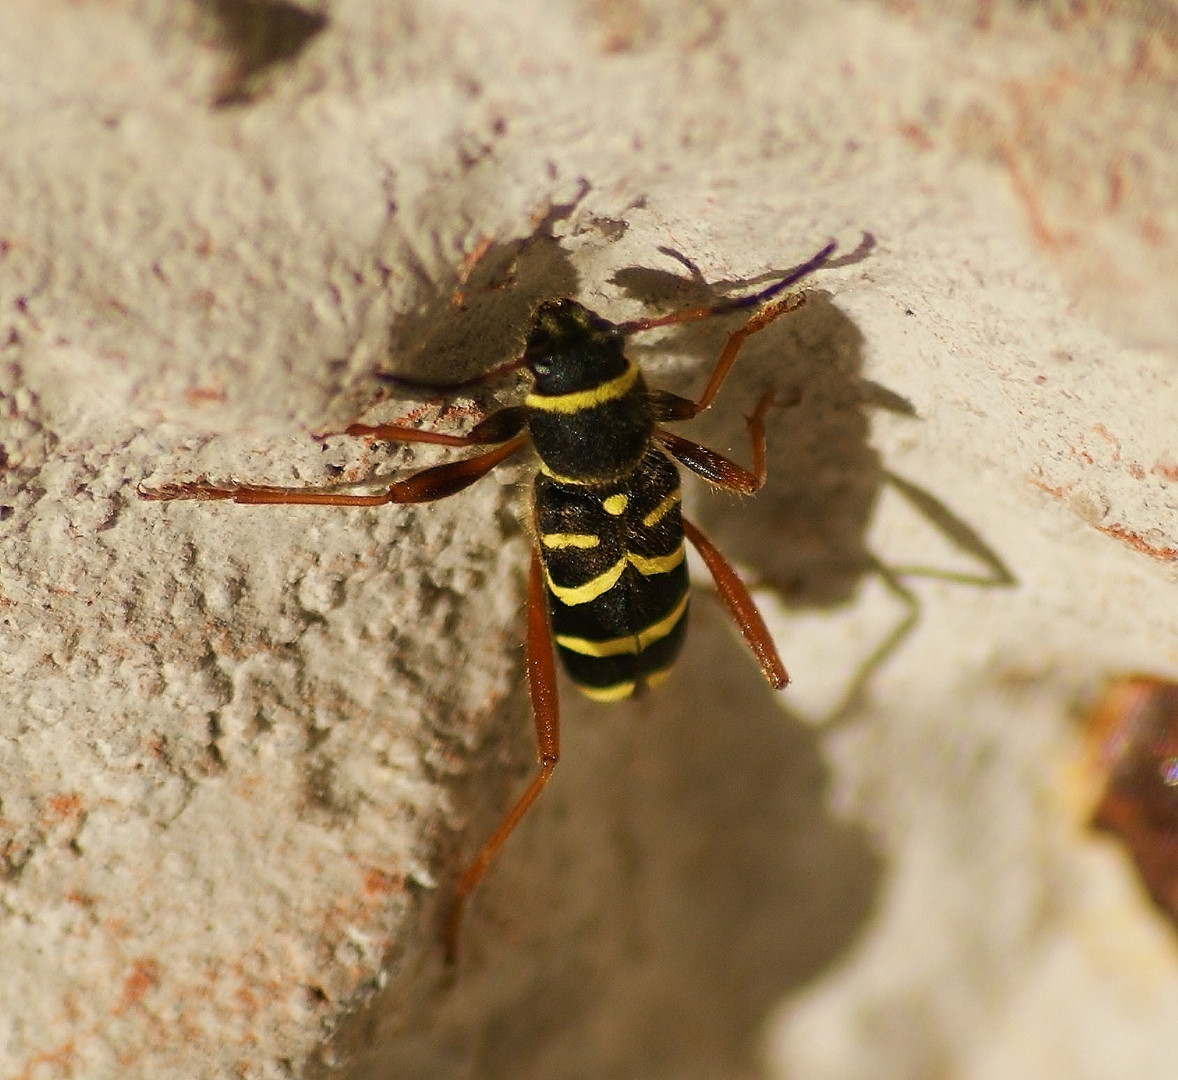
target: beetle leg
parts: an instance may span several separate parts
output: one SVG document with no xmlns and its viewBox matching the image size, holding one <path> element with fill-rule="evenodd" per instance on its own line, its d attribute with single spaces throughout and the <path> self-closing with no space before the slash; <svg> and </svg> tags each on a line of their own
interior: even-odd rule
<svg viewBox="0 0 1178 1080">
<path fill-rule="evenodd" d="M 656 437 L 676 459 L 714 485 L 742 494 L 751 494 L 763 487 L 767 476 L 765 453 L 765 416 L 772 403 L 772 392 L 765 392 L 747 420 L 751 451 L 752 469 L 746 469 L 715 451 L 662 428 L 656 429 Z"/>
<path fill-rule="evenodd" d="M 458 880 L 445 929 L 445 952 L 447 963 L 452 965 L 456 961 L 462 915 L 468 898 L 481 882 L 494 858 L 548 782 L 559 759 L 559 704 L 543 574 L 539 551 L 533 551 L 530 573 L 527 612 L 526 667 L 532 715 L 536 733 L 540 770 L 524 793 L 508 813 L 476 857 L 467 867 Z"/>
<path fill-rule="evenodd" d="M 214 484 L 203 481 L 165 485 L 159 488 L 138 487 L 140 497 L 152 501 L 187 500 L 224 500 L 242 504 L 286 504 L 356 506 L 421 503 L 448 497 L 472 484 L 524 446 L 527 441 L 527 433 L 522 433 L 495 449 L 479 455 L 430 467 L 390 484 L 384 492 L 369 495 L 351 494 L 307 488 L 235 484 Z"/>
<path fill-rule="evenodd" d="M 384 382 L 417 390 L 431 391 L 441 394 L 447 394 L 473 387 L 480 386 L 493 382 L 522 368 L 524 362 L 522 356 L 501 364 L 490 370 L 476 375 L 456 383 L 439 384 L 385 372 L 378 373 L 378 378 Z"/>
<path fill-rule="evenodd" d="M 720 595 L 770 685 L 777 690 L 783 689 L 789 682 L 789 677 L 770 634 L 745 585 L 721 553 L 691 522 L 684 518 L 682 523 L 685 534 L 703 559 L 715 582 Z"/>
</svg>

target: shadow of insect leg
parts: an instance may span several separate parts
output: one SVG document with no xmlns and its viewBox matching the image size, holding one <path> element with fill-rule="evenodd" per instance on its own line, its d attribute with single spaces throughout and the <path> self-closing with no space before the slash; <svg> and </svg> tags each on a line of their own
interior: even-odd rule
<svg viewBox="0 0 1178 1080">
<path fill-rule="evenodd" d="M 904 613 L 896 624 L 858 667 L 840 702 L 821 722 L 825 725 L 834 725 L 846 720 L 860 702 L 870 680 L 901 646 L 917 625 L 921 611 L 920 599 L 907 583 L 908 578 L 925 578 L 984 588 L 1007 588 L 1017 584 L 1017 580 L 998 554 L 983 540 L 976 530 L 951 510 L 936 495 L 886 470 L 883 477 L 930 525 L 956 548 L 986 568 L 986 573 L 972 573 L 920 565 L 888 566 L 869 553 L 867 567 L 903 605 Z"/>
<path fill-rule="evenodd" d="M 849 719 L 863 699 L 867 687 L 877 671 L 896 653 L 918 624 L 921 612 L 920 599 L 904 582 L 899 574 L 873 557 L 869 558 L 868 571 L 877 574 L 884 586 L 903 604 L 903 614 L 894 626 L 858 666 L 846 688 L 840 701 L 819 723 L 819 727 L 834 727 Z"/>
<path fill-rule="evenodd" d="M 983 587 L 1010 587 L 1017 584 L 1017 580 L 998 554 L 983 540 L 976 530 L 951 510 L 938 498 L 930 492 L 886 469 L 883 478 L 899 494 L 938 532 L 959 550 L 988 569 L 987 574 L 972 574 L 923 566 L 909 566 L 893 567 L 891 572 L 903 576 L 918 576 Z"/>
</svg>

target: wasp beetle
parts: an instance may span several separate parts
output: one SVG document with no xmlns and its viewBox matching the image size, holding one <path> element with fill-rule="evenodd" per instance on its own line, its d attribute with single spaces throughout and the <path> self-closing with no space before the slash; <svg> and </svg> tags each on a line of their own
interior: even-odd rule
<svg viewBox="0 0 1178 1080">
<path fill-rule="evenodd" d="M 574 684 L 593 700 L 619 701 L 667 677 L 684 639 L 688 602 L 684 539 L 692 543 L 715 580 L 718 592 L 772 688 L 783 689 L 789 678 L 767 629 L 744 584 L 716 548 L 681 513 L 678 462 L 720 488 L 748 495 L 765 483 L 765 419 L 773 393 L 764 393 L 747 419 L 752 462 L 749 470 L 661 425 L 691 419 L 711 405 L 746 339 L 803 302 L 803 294 L 780 294 L 830 261 L 837 246 L 832 241 L 801 265 L 757 293 L 651 318 L 613 324 L 569 297 L 545 301 L 535 310 L 521 355 L 471 382 L 484 382 L 526 367 L 532 381 L 523 403 L 498 409 L 461 436 L 392 424 L 348 426 L 345 434 L 399 442 L 421 442 L 452 447 L 495 446 L 483 453 L 424 469 L 371 494 L 253 485 L 193 482 L 139 490 L 144 499 L 227 500 L 243 504 L 297 504 L 351 506 L 422 503 L 455 495 L 530 444 L 538 460 L 531 498 L 533 545 L 528 591 L 525 663 L 540 770 L 458 881 L 446 929 L 446 953 L 455 959 L 462 909 L 501 847 L 548 782 L 559 759 L 559 715 L 554 648 Z M 639 367 L 623 350 L 630 334 L 751 308 L 747 321 L 731 333 L 698 400 L 647 387 Z"/>
</svg>

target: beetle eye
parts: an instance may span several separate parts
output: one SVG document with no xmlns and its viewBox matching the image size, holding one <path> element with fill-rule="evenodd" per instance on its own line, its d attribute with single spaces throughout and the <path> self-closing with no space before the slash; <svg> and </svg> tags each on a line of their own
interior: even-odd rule
<svg viewBox="0 0 1178 1080">
<path fill-rule="evenodd" d="M 529 365 L 533 373 L 539 376 L 546 376 L 551 372 L 552 366 L 551 361 L 546 358 L 533 360 Z"/>
</svg>

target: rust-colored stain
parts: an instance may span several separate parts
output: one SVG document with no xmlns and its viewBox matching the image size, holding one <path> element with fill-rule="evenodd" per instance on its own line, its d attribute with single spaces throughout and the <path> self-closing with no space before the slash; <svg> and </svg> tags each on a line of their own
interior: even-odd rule
<svg viewBox="0 0 1178 1080">
<path fill-rule="evenodd" d="M 1161 163 L 1147 163 L 1135 141 L 1129 105 L 1139 103 L 1138 113 L 1160 94 L 1173 91 L 1176 84 L 1175 37 L 1141 27 L 1141 39 L 1131 55 L 1101 55 L 1098 61 L 1060 63 L 1025 78 L 998 80 L 992 93 L 964 113 L 962 135 L 1002 164 L 1017 199 L 1023 204 L 1032 235 L 1042 248 L 1058 257 L 1073 247 L 1083 248 L 1089 260 L 1102 251 L 1091 235 L 1075 225 L 1096 218 L 1120 219 L 1123 227 L 1136 233 L 1143 243 L 1164 254 L 1172 243 L 1172 228 L 1167 218 L 1166 185 Z M 977 26 L 989 27 L 993 12 L 988 2 L 979 9 Z M 1054 13 L 1069 22 L 1075 15 L 1075 5 L 1061 4 Z M 1112 121 L 1107 138 L 1094 137 L 1092 132 Z"/>
<path fill-rule="evenodd" d="M 1166 461 L 1159 461 L 1152 467 L 1151 472 L 1169 481 L 1178 482 L 1178 463 Z"/>
<path fill-rule="evenodd" d="M 483 235 L 477 240 L 472 249 L 464 258 L 458 273 L 458 283 L 451 296 L 451 304 L 458 309 L 466 305 L 466 289 L 471 277 L 482 259 L 493 246 L 493 238 L 489 235 Z"/>
<path fill-rule="evenodd" d="M 250 987 L 244 985 L 237 988 L 233 996 L 241 1006 L 243 1015 L 253 1018 L 258 1013 L 260 1006 L 260 1002 L 257 996 Z"/>
<path fill-rule="evenodd" d="M 1126 183 L 1124 175 L 1121 169 L 1114 165 L 1109 168 L 1106 178 L 1107 186 L 1107 194 L 1105 206 L 1105 212 L 1111 214 L 1118 210 L 1124 201 Z"/>
<path fill-rule="evenodd" d="M 1042 180 L 1054 173 L 1052 163 L 1044 154 L 1044 148 L 1051 145 L 1049 133 L 1043 129 L 1052 108 L 1058 109 L 1062 100 L 1075 92 L 1079 81 L 1077 73 L 1069 67 L 1061 66 L 1032 81 L 1014 81 L 1005 85 L 1006 97 L 1014 111 L 1013 130 L 1006 136 L 998 136 L 995 152 L 1007 171 L 1015 194 L 1024 207 L 1035 239 L 1048 250 L 1073 246 L 1080 242 L 1080 234 L 1073 230 L 1051 226 L 1041 196 Z"/>
<path fill-rule="evenodd" d="M 61 821 L 79 815 L 82 811 L 82 801 L 78 795 L 71 793 L 49 797 L 47 801 L 49 816 L 55 821 Z"/>
<path fill-rule="evenodd" d="M 1178 547 L 1168 546 L 1152 543 L 1138 532 L 1129 528 L 1120 522 L 1115 522 L 1108 524 L 1093 524 L 1094 529 L 1123 543 L 1137 551 L 1161 562 L 1178 562 Z M 1026 478 L 1030 485 L 1061 501 L 1066 501 L 1072 494 L 1072 489 L 1068 486 L 1052 486 L 1032 474 Z M 1139 466 L 1130 465 L 1129 473 L 1139 480 L 1144 477 L 1144 470 Z M 1152 471 L 1159 474 L 1159 466 L 1155 465 Z"/>
<path fill-rule="evenodd" d="M 1152 900 L 1174 922 L 1178 923 L 1178 683 L 1147 675 L 1131 675 L 1112 681 L 1088 717 L 1086 731 L 1104 787 L 1090 825 L 1115 837 L 1129 853 Z"/>
<path fill-rule="evenodd" d="M 900 134 L 920 150 L 930 150 L 934 144 L 932 139 L 921 125 L 909 121 L 899 124 Z"/>
<path fill-rule="evenodd" d="M 1159 546 L 1150 543 L 1138 533 L 1119 523 L 1115 523 L 1108 525 L 1095 525 L 1098 531 L 1117 539 L 1138 551 L 1160 561 L 1167 562 L 1178 561 L 1178 547 Z"/>
<path fill-rule="evenodd" d="M 370 897 L 385 896 L 403 891 L 403 880 L 400 876 L 376 869 L 370 869 L 365 874 L 363 884 L 364 893 Z"/>
<path fill-rule="evenodd" d="M 1143 239 L 1152 246 L 1156 248 L 1164 248 L 1169 241 L 1167 232 L 1163 225 L 1155 218 L 1151 216 L 1147 216 L 1142 219 L 1140 226 L 1140 232 Z"/>
<path fill-rule="evenodd" d="M 1035 475 L 1031 475 L 1026 478 L 1027 482 L 1032 486 L 1058 500 L 1064 500 L 1070 493 L 1070 488 L 1063 486 L 1056 486 L 1050 485 Z"/>
<path fill-rule="evenodd" d="M 194 407 L 207 402 L 220 403 L 227 401 L 227 396 L 224 389 L 213 387 L 191 387 L 184 391 L 185 400 L 189 405 Z"/>
<path fill-rule="evenodd" d="M 74 1071 L 76 1051 L 73 1041 L 69 1040 L 54 1049 L 35 1054 L 28 1058 L 26 1065 L 18 1075 L 18 1080 L 38 1080 L 48 1075 L 44 1067 L 48 1066 L 56 1069 L 58 1075 L 68 1076 L 76 1075 Z"/>
<path fill-rule="evenodd" d="M 999 147 L 998 154 L 1009 174 L 1015 195 L 1024 206 L 1034 238 L 1046 248 L 1054 248 L 1066 241 L 1075 243 L 1076 237 L 1074 233 L 1066 236 L 1057 233 L 1048 226 L 1044 209 L 1036 191 L 1027 178 L 1022 167 L 1013 150 L 1008 147 Z"/>
<path fill-rule="evenodd" d="M 140 1002 L 152 987 L 158 984 L 160 976 L 159 964 L 153 959 L 147 958 L 138 958 L 132 963 L 131 970 L 124 981 L 119 1002 L 115 1009 L 115 1015 L 120 1014 Z"/>
<path fill-rule="evenodd" d="M 1096 423 L 1091 426 L 1091 430 L 1110 444 L 1113 449 L 1113 461 L 1120 461 L 1120 443 L 1118 438 L 1106 427 L 1100 423 Z"/>
</svg>

